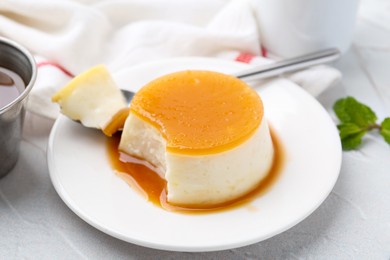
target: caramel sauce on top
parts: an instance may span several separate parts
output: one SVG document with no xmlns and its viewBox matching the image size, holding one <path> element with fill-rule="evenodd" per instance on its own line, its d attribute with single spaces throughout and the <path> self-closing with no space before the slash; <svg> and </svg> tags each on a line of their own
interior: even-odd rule
<svg viewBox="0 0 390 260">
<path fill-rule="evenodd" d="M 127 182 L 131 187 L 137 191 L 149 201 L 157 206 L 170 211 L 193 214 L 204 213 L 217 212 L 234 208 L 245 205 L 249 205 L 251 201 L 265 193 L 272 185 L 276 181 L 282 170 L 285 157 L 282 145 L 276 134 L 271 128 L 271 133 L 274 149 L 274 157 L 272 166 L 266 177 L 258 184 L 256 188 L 244 195 L 234 200 L 219 204 L 206 207 L 198 207 L 181 205 L 179 206 L 170 204 L 167 200 L 166 182 L 150 165 L 139 159 L 135 158 L 121 162 L 120 158 L 129 158 L 128 155 L 123 156 L 118 149 L 120 138 L 120 133 L 115 134 L 112 138 L 108 138 L 107 145 L 110 162 L 112 166 L 119 176 Z M 250 210 L 256 210 L 252 206 Z"/>
<path fill-rule="evenodd" d="M 262 101 L 258 94 L 244 82 L 230 75 L 209 71 L 193 71 L 182 71 L 166 75 L 152 81 L 142 88 L 134 97 L 130 106 L 131 111 L 144 120 L 155 126 L 167 141 L 167 150 L 172 152 L 186 154 L 209 154 L 228 150 L 246 141 L 260 125 L 264 113 Z"/>
</svg>

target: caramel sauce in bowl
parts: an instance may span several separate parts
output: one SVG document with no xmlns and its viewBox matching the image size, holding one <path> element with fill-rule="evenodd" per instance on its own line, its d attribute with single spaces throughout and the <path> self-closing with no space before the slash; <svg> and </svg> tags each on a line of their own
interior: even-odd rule
<svg viewBox="0 0 390 260">
<path fill-rule="evenodd" d="M 166 181 L 162 178 L 161 174 L 154 167 L 144 160 L 132 157 L 119 151 L 118 147 L 121 135 L 119 133 L 110 138 L 107 138 L 107 148 L 110 164 L 120 178 L 122 178 L 130 187 L 136 191 L 148 201 L 159 207 L 169 211 L 190 214 L 199 214 L 223 211 L 233 209 L 247 204 L 250 208 L 249 203 L 262 195 L 269 190 L 278 178 L 283 168 L 285 156 L 283 147 L 275 131 L 270 126 L 270 131 L 274 148 L 274 157 L 272 166 L 266 177 L 252 190 L 246 194 L 236 199 L 223 203 L 205 207 L 204 205 L 200 206 L 173 205 L 167 201 Z"/>
<path fill-rule="evenodd" d="M 18 98 L 25 88 L 25 84 L 20 76 L 14 72 L 5 68 L 0 67 L 0 109 L 6 106 Z"/>
</svg>

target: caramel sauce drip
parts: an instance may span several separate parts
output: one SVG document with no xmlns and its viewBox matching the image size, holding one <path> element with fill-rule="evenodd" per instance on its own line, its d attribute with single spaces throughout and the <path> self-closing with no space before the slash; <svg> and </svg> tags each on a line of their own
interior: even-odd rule
<svg viewBox="0 0 390 260">
<path fill-rule="evenodd" d="M 123 129 L 124 125 L 129 113 L 130 109 L 127 107 L 120 110 L 115 114 L 111 120 L 102 130 L 105 135 L 110 137 L 117 132 L 122 129 Z"/>
</svg>

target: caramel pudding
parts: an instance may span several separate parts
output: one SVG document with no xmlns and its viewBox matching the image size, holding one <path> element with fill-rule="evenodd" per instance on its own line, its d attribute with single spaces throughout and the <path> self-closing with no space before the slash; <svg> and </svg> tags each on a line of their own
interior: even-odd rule
<svg viewBox="0 0 390 260">
<path fill-rule="evenodd" d="M 166 182 L 167 202 L 174 205 L 183 205 L 187 207 L 207 207 L 234 200 L 253 190 L 267 175 L 273 163 L 274 150 L 270 133 L 264 114 L 263 104 L 259 95 L 244 82 L 232 76 L 210 71 L 182 71 L 163 76 L 151 82 L 142 88 L 134 97 L 130 106 L 130 111 L 124 126 L 119 146 L 121 152 L 150 163 Z"/>
</svg>

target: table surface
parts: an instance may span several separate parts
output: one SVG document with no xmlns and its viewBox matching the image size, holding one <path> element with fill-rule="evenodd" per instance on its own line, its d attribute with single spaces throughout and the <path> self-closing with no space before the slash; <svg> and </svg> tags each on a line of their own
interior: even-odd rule
<svg viewBox="0 0 390 260">
<path fill-rule="evenodd" d="M 340 176 L 332 192 L 321 206 L 311 215 L 293 228 L 267 240 L 245 247 L 217 252 L 197 253 L 170 252 L 146 248 L 121 241 L 97 230 L 76 216 L 61 200 L 50 181 L 46 158 L 46 148 L 53 121 L 27 113 L 19 161 L 11 173 L 0 180 L 0 259 L 38 258 L 43 259 L 89 259 L 154 258 L 187 259 L 256 259 L 260 257 L 266 259 L 390 259 L 390 147 L 377 132 L 370 133 L 364 139 L 362 147 L 357 151 L 343 152 L 343 160 Z M 318 99 L 332 116 L 332 106 L 339 97 L 352 96 L 372 107 L 380 120 L 390 115 L 390 1 L 381 0 L 371 1 L 366 0 L 361 3 L 353 45 L 334 66 L 342 72 L 343 78 L 339 83 L 322 94 Z"/>
</svg>

